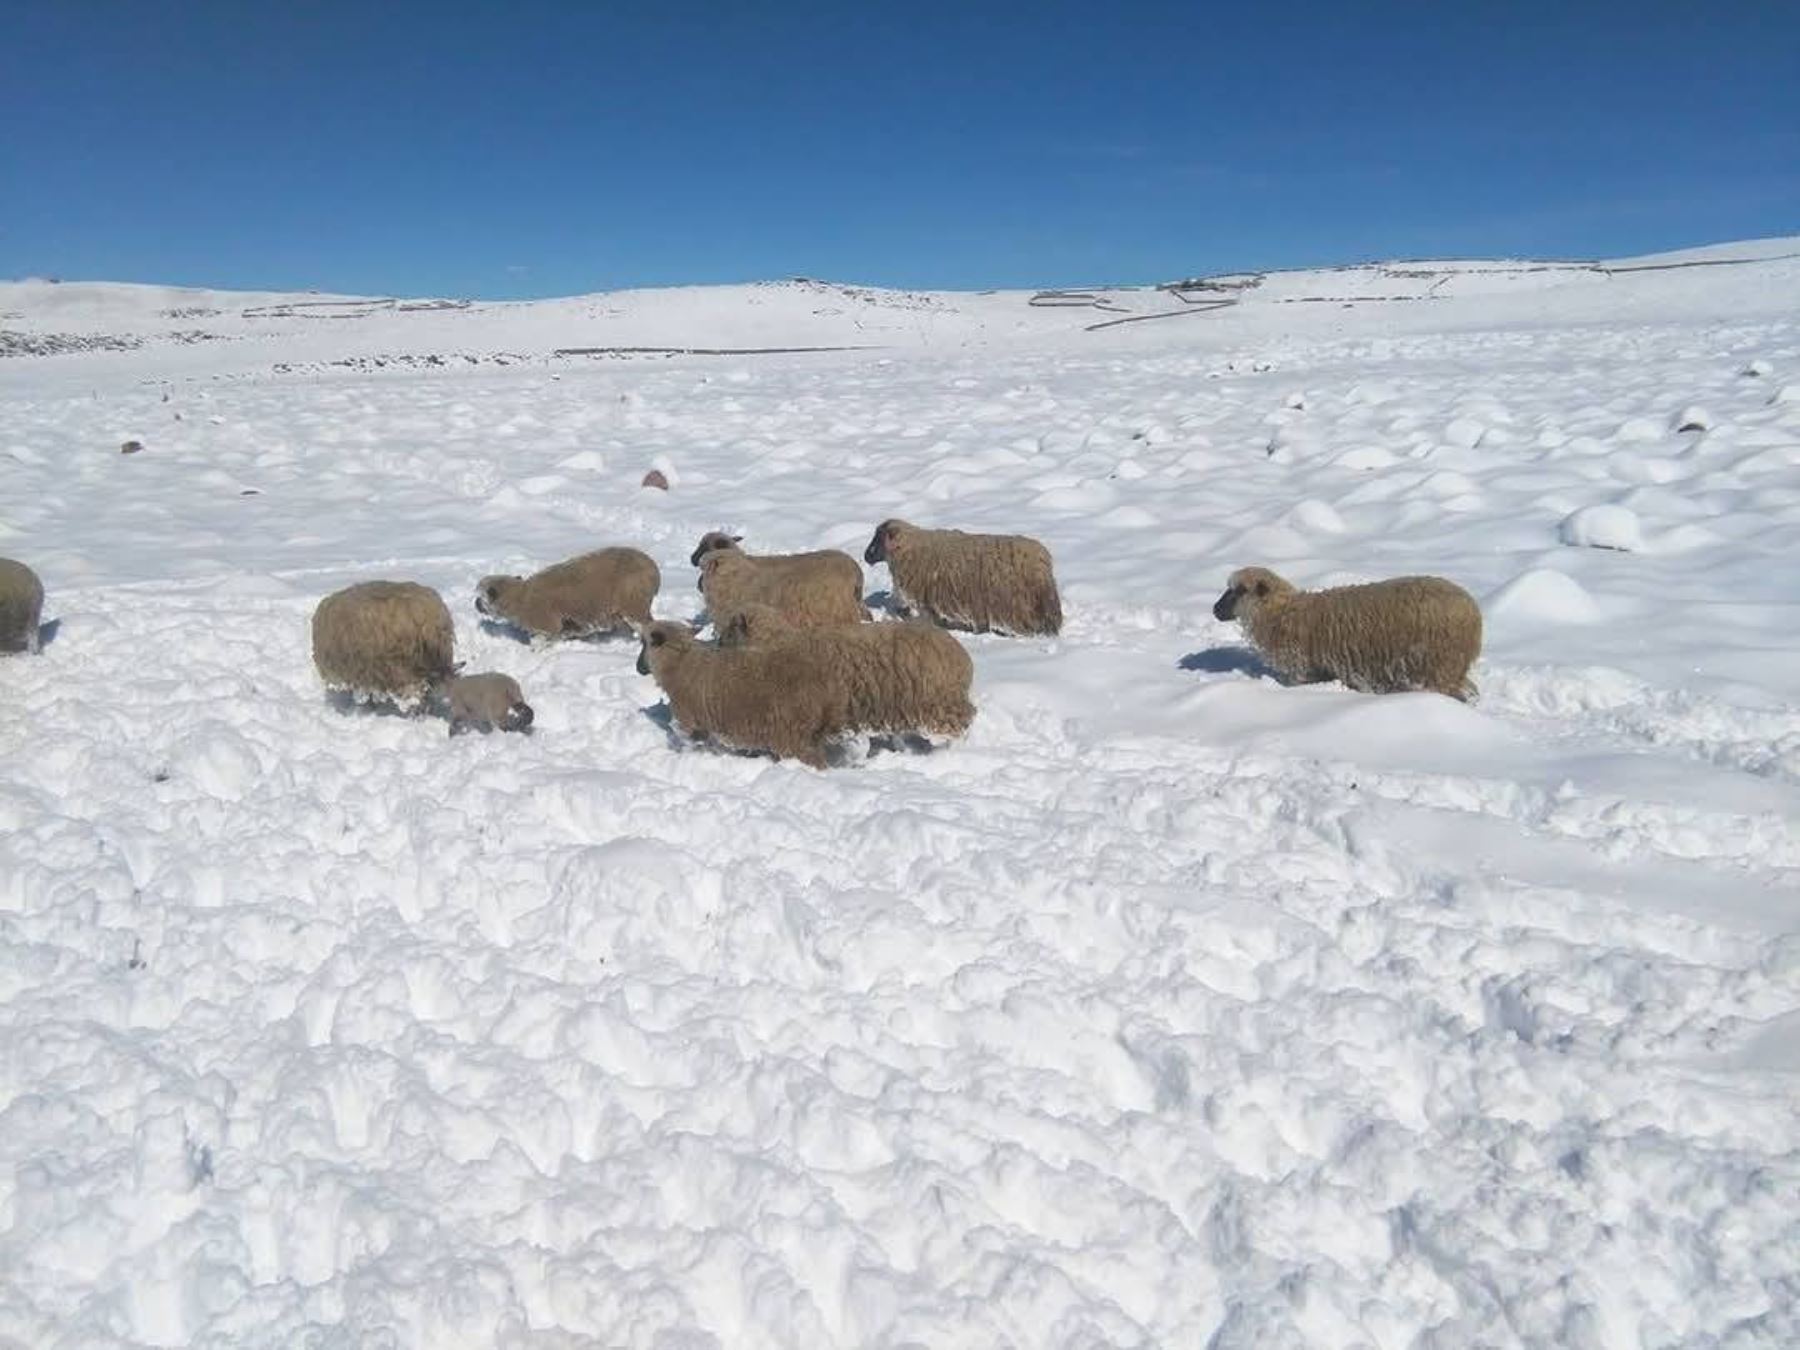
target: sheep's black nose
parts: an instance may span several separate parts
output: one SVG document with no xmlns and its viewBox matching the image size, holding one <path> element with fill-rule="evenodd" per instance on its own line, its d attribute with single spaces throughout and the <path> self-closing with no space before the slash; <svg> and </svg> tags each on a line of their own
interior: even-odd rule
<svg viewBox="0 0 1800 1350">
<path fill-rule="evenodd" d="M 637 673 L 646 676 L 651 673 L 647 655 L 647 650 L 640 646 L 640 651 L 636 665 Z"/>
<path fill-rule="evenodd" d="M 1235 597 L 1231 592 L 1227 592 L 1216 601 L 1212 611 L 1215 618 L 1221 621 L 1229 621 L 1235 616 Z"/>
<path fill-rule="evenodd" d="M 526 703 L 516 703 L 509 709 L 508 722 L 509 730 L 522 730 L 531 726 L 534 720 L 534 710 Z"/>
<path fill-rule="evenodd" d="M 872 565 L 878 564 L 881 560 L 877 543 L 872 541 L 870 545 L 865 549 L 863 556 L 865 563 Z"/>
</svg>

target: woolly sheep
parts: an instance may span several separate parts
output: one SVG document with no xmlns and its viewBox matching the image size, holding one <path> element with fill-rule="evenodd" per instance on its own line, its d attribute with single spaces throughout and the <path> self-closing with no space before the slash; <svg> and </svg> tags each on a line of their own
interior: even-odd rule
<svg viewBox="0 0 1800 1350">
<path fill-rule="evenodd" d="M 449 735 L 455 736 L 472 729 L 485 733 L 495 728 L 505 731 L 529 732 L 534 720 L 533 710 L 525 700 L 519 685 L 512 677 L 500 673 L 486 672 L 456 676 L 448 680 L 442 688 L 450 724 Z"/>
<path fill-rule="evenodd" d="M 38 653 L 40 649 L 40 622 L 44 592 L 40 579 L 28 565 L 12 559 L 0 558 L 0 653 Z"/>
<path fill-rule="evenodd" d="M 1467 675 L 1482 646 L 1482 617 L 1476 601 L 1464 589 L 1440 577 L 1412 576 L 1311 592 L 1301 591 L 1269 569 L 1254 567 L 1236 570 L 1212 611 L 1220 621 L 1237 620 L 1260 653 L 1283 679 L 1295 682 L 1338 680 L 1354 690 L 1381 693 L 1428 689 L 1466 702 L 1477 692 Z"/>
<path fill-rule="evenodd" d="M 870 617 L 862 601 L 863 573 L 852 557 L 835 549 L 787 555 L 749 555 L 738 547 L 739 537 L 713 531 L 703 536 L 690 559 L 700 568 L 699 586 L 716 629 L 720 633 L 746 605 L 761 604 L 772 608 L 797 627 L 811 627 L 862 622 Z"/>
<path fill-rule="evenodd" d="M 353 585 L 323 598 L 312 618 L 313 659 L 326 686 L 365 698 L 384 698 L 401 705 L 416 705 L 455 672 L 453 623 L 448 608 L 435 590 L 413 582 L 371 581 Z"/>
<path fill-rule="evenodd" d="M 528 578 L 502 575 L 484 577 L 477 589 L 475 606 L 481 614 L 507 622 L 535 636 L 557 638 L 619 631 L 650 620 L 651 606 L 660 586 L 659 568 L 647 554 L 632 548 L 609 546 L 546 567 Z"/>
<path fill-rule="evenodd" d="M 1058 634 L 1062 623 L 1062 611 L 1050 554 L 1043 544 L 1026 536 L 981 534 L 920 528 L 900 519 L 888 519 L 878 527 L 863 556 L 870 566 L 886 560 L 890 569 L 895 598 L 904 609 L 918 611 L 942 626 L 1023 636 Z"/>
<path fill-rule="evenodd" d="M 778 758 L 794 758 L 814 768 L 826 768 L 826 746 L 833 737 L 849 731 L 848 700 L 841 683 L 824 679 L 801 647 L 790 643 L 725 649 L 700 644 L 692 628 L 681 622 L 657 621 L 642 627 L 637 670 L 653 678 L 666 696 L 675 725 L 690 737 L 711 737 L 737 750 L 771 752 Z"/>
<path fill-rule="evenodd" d="M 878 734 L 918 733 L 943 736 L 964 734 L 976 714 L 969 697 L 974 665 L 964 646 L 948 632 L 923 622 L 881 622 L 808 629 L 797 628 L 767 606 L 753 605 L 740 612 L 720 635 L 720 646 L 760 646 L 797 641 L 809 649 L 813 659 L 847 682 L 850 718 L 856 730 Z"/>
</svg>

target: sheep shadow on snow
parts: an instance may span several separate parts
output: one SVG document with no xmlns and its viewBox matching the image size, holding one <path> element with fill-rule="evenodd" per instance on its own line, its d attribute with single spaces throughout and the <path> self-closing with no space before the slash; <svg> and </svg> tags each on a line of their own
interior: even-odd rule
<svg viewBox="0 0 1800 1350">
<path fill-rule="evenodd" d="M 1183 655 L 1176 664 L 1180 669 L 1192 672 L 1218 674 L 1237 673 L 1260 679 L 1270 679 L 1284 684 L 1281 675 L 1250 647 L 1233 645 L 1216 647 Z"/>
<path fill-rule="evenodd" d="M 38 629 L 38 650 L 42 651 L 55 641 L 61 629 L 63 621 L 59 618 L 41 622 Z"/>
</svg>

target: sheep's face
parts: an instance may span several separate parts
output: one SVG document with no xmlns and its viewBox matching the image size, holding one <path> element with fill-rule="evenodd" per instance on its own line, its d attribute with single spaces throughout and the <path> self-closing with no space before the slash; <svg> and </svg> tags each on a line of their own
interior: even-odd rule
<svg viewBox="0 0 1800 1350">
<path fill-rule="evenodd" d="M 514 576 L 496 576 L 485 577 L 477 587 L 475 603 L 477 611 L 487 617 L 500 617 L 503 613 L 508 597 L 521 582 L 521 578 Z"/>
<path fill-rule="evenodd" d="M 640 675 L 652 675 L 652 651 L 663 648 L 672 641 L 684 636 L 691 636 L 691 629 L 679 623 L 671 621 L 657 621 L 642 626 L 639 631 L 641 643 L 636 669 Z"/>
<path fill-rule="evenodd" d="M 1253 567 L 1238 570 L 1231 575 L 1226 589 L 1213 606 L 1213 613 L 1216 619 L 1227 622 L 1239 617 L 1241 610 L 1271 596 L 1292 592 L 1293 586 L 1268 569 Z"/>
<path fill-rule="evenodd" d="M 878 526 L 870 543 L 864 553 L 864 561 L 871 566 L 887 560 L 905 528 L 904 522 L 890 519 Z"/>
<path fill-rule="evenodd" d="M 720 531 L 712 531 L 702 536 L 690 558 L 691 564 L 697 567 L 701 565 L 703 560 L 715 552 L 734 549 L 741 543 L 742 537 L 728 534 Z"/>
</svg>

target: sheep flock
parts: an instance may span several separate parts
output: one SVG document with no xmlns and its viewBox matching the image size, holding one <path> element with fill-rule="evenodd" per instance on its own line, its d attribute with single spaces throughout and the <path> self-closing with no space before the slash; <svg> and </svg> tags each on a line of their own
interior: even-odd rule
<svg viewBox="0 0 1800 1350">
<path fill-rule="evenodd" d="M 1062 604 L 1050 551 L 1036 538 L 921 527 L 897 518 L 880 522 L 863 554 L 865 563 L 890 569 L 889 615 L 877 618 L 867 606 L 863 567 L 835 548 L 790 554 L 750 553 L 741 535 L 709 530 L 690 554 L 703 611 L 685 620 L 654 616 L 662 578 L 654 558 L 639 549 L 616 544 L 553 563 L 528 576 L 490 574 L 476 588 L 472 606 L 485 623 L 512 631 L 536 646 L 630 634 L 638 643 L 637 671 L 655 682 L 668 706 L 670 726 L 685 739 L 826 769 L 850 743 L 871 739 L 933 744 L 961 738 L 975 721 L 973 658 L 956 632 L 1053 639 L 1063 628 Z M 1335 681 L 1368 694 L 1427 691 L 1468 702 L 1476 695 L 1470 673 L 1483 641 L 1480 607 L 1464 589 L 1441 577 L 1413 576 L 1314 591 L 1302 590 L 1264 567 L 1234 570 L 1211 612 L 1219 621 L 1235 621 L 1283 684 Z M 455 655 L 455 623 L 441 594 L 412 580 L 372 579 L 347 586 L 320 599 L 311 618 L 312 657 L 318 676 L 335 702 L 446 717 L 453 737 L 469 731 L 531 734 L 536 718 L 517 679 L 497 672 L 464 672 Z M 0 558 L 0 653 L 40 651 L 44 586 L 29 565 Z"/>
</svg>

